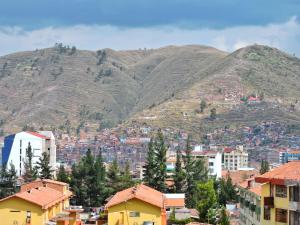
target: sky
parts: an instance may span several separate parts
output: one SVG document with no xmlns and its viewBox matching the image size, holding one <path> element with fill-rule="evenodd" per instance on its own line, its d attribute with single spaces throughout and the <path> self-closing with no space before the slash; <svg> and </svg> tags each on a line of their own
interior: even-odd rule
<svg viewBox="0 0 300 225">
<path fill-rule="evenodd" d="M 79 49 L 97 50 L 104 48 L 110 48 L 118 50 L 146 48 L 157 48 L 169 45 L 176 45 L 195 44 L 212 46 L 225 51 L 231 52 L 251 44 L 263 44 L 278 48 L 291 54 L 300 55 L 300 0 L 294 0 L 167 0 L 0 0 L 1 4 L 0 11 L 0 56 L 18 51 L 33 50 L 52 46 L 56 43 L 60 42 L 66 45 L 75 46 Z"/>
</svg>

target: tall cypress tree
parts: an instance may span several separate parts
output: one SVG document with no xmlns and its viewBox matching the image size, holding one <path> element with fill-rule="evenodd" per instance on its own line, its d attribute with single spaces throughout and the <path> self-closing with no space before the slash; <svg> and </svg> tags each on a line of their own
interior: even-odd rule
<svg viewBox="0 0 300 225">
<path fill-rule="evenodd" d="M 0 199 L 15 194 L 17 190 L 16 185 L 17 187 L 17 173 L 13 164 L 11 163 L 10 162 L 10 167 L 8 171 L 6 165 L 4 165 L 1 167 L 0 178 Z"/>
<path fill-rule="evenodd" d="M 23 175 L 24 180 L 26 183 L 35 180 L 37 177 L 37 169 L 35 168 L 33 168 L 33 161 L 32 163 L 33 154 L 30 142 L 29 141 L 28 146 L 26 149 L 26 155 L 24 161 L 23 160 L 25 172 Z"/>
<path fill-rule="evenodd" d="M 91 193 L 91 206 L 99 206 L 103 204 L 105 200 L 109 193 L 108 194 L 108 190 L 106 187 L 106 174 L 105 167 L 103 163 L 102 153 L 100 149 L 100 151 L 99 154 L 95 160 L 94 167 L 94 171 L 95 175 L 93 177 L 92 182 L 90 187 Z"/>
<path fill-rule="evenodd" d="M 52 176 L 53 170 L 51 169 L 50 162 L 50 157 L 48 153 L 47 152 L 43 152 L 42 155 L 37 163 L 37 168 L 39 172 L 38 177 L 42 179 L 52 179 L 53 175 Z"/>
<path fill-rule="evenodd" d="M 57 176 L 57 180 L 62 182 L 69 183 L 70 179 L 69 181 L 69 176 L 66 172 L 65 167 L 62 165 L 60 165 L 59 170 Z"/>
<path fill-rule="evenodd" d="M 118 164 L 117 159 L 114 159 L 112 163 L 110 165 L 107 172 L 108 183 L 111 190 L 110 189 L 111 194 L 115 194 L 113 193 L 120 191 L 122 189 L 120 181 L 120 169 Z"/>
<path fill-rule="evenodd" d="M 194 159 L 192 155 L 192 148 L 190 142 L 191 137 L 189 135 L 187 139 L 186 146 L 184 160 L 184 168 L 186 176 L 186 203 L 188 207 L 192 208 L 196 207 L 195 194 L 197 190 L 197 184 L 200 182 L 206 182 L 208 178 L 207 174 L 208 174 L 207 170 L 202 159 Z"/>
<path fill-rule="evenodd" d="M 79 205 L 85 206 L 89 206 L 89 204 L 87 200 L 88 199 L 88 195 L 87 191 L 88 191 L 85 180 L 86 173 L 85 172 L 84 166 L 82 160 L 77 164 L 73 164 L 72 167 L 71 180 L 70 185 L 72 190 L 74 194 L 74 198 L 72 199 L 74 204 Z"/>
<path fill-rule="evenodd" d="M 134 180 L 133 182 L 132 177 L 130 171 L 130 165 L 128 161 L 127 160 L 125 167 L 125 168 L 121 175 L 120 180 L 122 188 L 120 189 L 126 189 L 133 186 L 134 184 Z"/>
<path fill-rule="evenodd" d="M 187 139 L 185 153 L 184 162 L 186 177 L 186 186 L 187 184 L 186 191 L 186 197 L 187 201 L 186 202 L 188 207 L 194 206 L 192 203 L 193 198 L 193 194 L 195 187 L 195 182 L 193 178 L 193 173 L 194 161 L 192 158 L 192 149 L 190 143 L 190 137 L 189 135 Z"/>
<path fill-rule="evenodd" d="M 269 165 L 268 161 L 264 160 L 262 160 L 261 163 L 260 174 L 263 174 L 269 171 Z"/>
<path fill-rule="evenodd" d="M 174 184 L 174 191 L 178 193 L 184 193 L 185 183 L 185 175 L 184 171 L 182 167 L 182 157 L 180 149 L 177 149 L 176 156 L 175 172 L 173 176 Z"/>
<path fill-rule="evenodd" d="M 166 192 L 167 188 L 166 183 L 167 174 L 166 167 L 166 158 L 167 148 L 164 141 L 163 133 L 162 133 L 160 129 L 157 134 L 157 135 L 155 143 L 155 152 L 156 170 L 156 174 L 154 178 L 155 184 L 155 189 L 161 192 Z"/>
<path fill-rule="evenodd" d="M 144 172 L 144 176 L 143 180 L 145 184 L 151 187 L 154 187 L 155 185 L 154 181 L 153 177 L 154 178 L 156 174 L 155 173 L 156 162 L 155 157 L 155 152 L 153 139 L 151 137 L 151 139 L 148 145 L 148 151 L 147 155 L 145 168 Z"/>
</svg>

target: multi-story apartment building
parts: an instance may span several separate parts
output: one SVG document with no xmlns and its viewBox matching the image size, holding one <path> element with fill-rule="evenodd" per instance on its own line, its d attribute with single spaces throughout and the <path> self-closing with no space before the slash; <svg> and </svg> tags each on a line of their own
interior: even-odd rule
<svg viewBox="0 0 300 225">
<path fill-rule="evenodd" d="M 239 146 L 239 147 L 235 149 L 229 148 L 225 148 L 223 152 L 223 156 L 222 160 L 224 170 L 235 171 L 241 168 L 247 168 L 248 166 L 248 153 L 244 150 L 242 146 Z"/>
<path fill-rule="evenodd" d="M 44 131 L 34 132 L 24 131 L 18 133 L 7 136 L 4 140 L 4 146 L 2 150 L 2 164 L 6 164 L 9 168 L 11 162 L 14 165 L 17 172 L 17 175 L 22 176 L 24 169 L 24 162 L 26 158 L 26 151 L 31 145 L 31 149 L 33 156 L 32 161 L 33 167 L 37 165 L 37 163 L 43 152 L 47 152 L 50 157 L 50 166 L 55 170 L 56 162 L 56 152 L 55 137 L 51 131 Z"/>
<path fill-rule="evenodd" d="M 240 205 L 240 211 L 239 224 L 242 225 L 260 225 L 261 209 L 261 185 L 256 183 L 255 184 L 254 178 L 250 178 L 245 181 L 237 185 L 239 191 Z"/>
<path fill-rule="evenodd" d="M 300 150 L 287 150 L 289 151 L 280 152 L 279 155 L 279 163 L 283 164 L 289 162 L 293 161 L 300 160 Z"/>
<path fill-rule="evenodd" d="M 300 225 L 300 161 L 294 161 L 285 164 L 266 173 L 255 178 L 255 181 L 262 184 L 261 197 L 261 206 L 262 210 L 261 219 L 261 225 L 271 225 L 275 224 L 286 225 Z"/>
<path fill-rule="evenodd" d="M 194 151 L 196 150 L 192 151 L 192 155 L 195 159 L 196 158 L 202 159 L 207 167 L 209 176 L 214 176 L 217 178 L 221 178 L 222 174 L 222 153 L 221 153 L 217 151 Z"/>
</svg>

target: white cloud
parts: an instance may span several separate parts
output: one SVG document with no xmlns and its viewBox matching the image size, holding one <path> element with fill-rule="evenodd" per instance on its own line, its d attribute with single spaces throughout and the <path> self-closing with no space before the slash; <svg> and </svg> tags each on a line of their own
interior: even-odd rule
<svg viewBox="0 0 300 225">
<path fill-rule="evenodd" d="M 106 25 L 108 26 L 90 25 L 92 26 L 81 25 L 66 27 L 48 27 L 31 31 L 27 31 L 19 27 L 0 27 L 0 55 L 2 55 L 18 51 L 39 49 L 52 46 L 57 42 L 61 42 L 70 46 L 74 45 L 80 49 L 84 49 L 95 50 L 103 48 L 123 49 L 156 48 L 168 45 L 200 44 L 212 46 L 230 52 L 247 45 L 257 43 L 276 47 L 290 53 L 296 53 L 299 57 L 300 53 L 300 24 L 297 22 L 296 17 L 293 17 L 284 23 L 276 24 L 271 24 L 264 26 L 243 26 L 221 29 L 187 29 L 171 26 L 144 28 L 122 28 Z"/>
</svg>

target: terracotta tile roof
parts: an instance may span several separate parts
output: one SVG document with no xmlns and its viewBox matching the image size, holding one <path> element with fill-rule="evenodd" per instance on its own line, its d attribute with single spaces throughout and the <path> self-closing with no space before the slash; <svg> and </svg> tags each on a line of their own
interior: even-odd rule
<svg viewBox="0 0 300 225">
<path fill-rule="evenodd" d="M 239 170 L 237 171 L 222 171 L 222 178 L 226 178 L 225 179 L 229 176 L 230 176 L 234 185 L 238 185 L 242 183 L 244 181 L 252 177 L 259 175 L 259 172 L 256 170 Z"/>
<path fill-rule="evenodd" d="M 28 131 L 25 132 L 27 133 L 37 137 L 44 139 L 50 139 L 50 138 L 44 135 L 40 134 L 36 132 Z"/>
<path fill-rule="evenodd" d="M 261 185 L 257 185 L 257 186 L 250 188 L 249 191 L 259 196 L 261 196 L 262 185 L 261 187 Z"/>
<path fill-rule="evenodd" d="M 270 171 L 262 175 L 255 177 L 255 181 L 259 183 L 264 183 L 271 182 L 272 184 L 285 185 L 291 182 L 299 182 L 300 180 L 300 161 L 292 161 Z"/>
<path fill-rule="evenodd" d="M 146 202 L 152 205 L 162 208 L 164 208 L 164 198 L 163 193 L 160 192 L 145 185 L 141 184 L 134 187 L 126 189 L 122 191 L 116 193 L 109 201 L 105 206 L 105 208 L 109 208 L 111 207 L 132 199 L 138 199 L 142 201 Z"/>
<path fill-rule="evenodd" d="M 41 207 L 42 209 L 46 209 L 70 197 L 71 197 L 72 193 L 73 192 L 67 191 L 66 195 L 61 192 L 51 188 L 47 187 L 40 187 L 38 188 L 34 188 L 30 190 L 17 193 L 6 198 L 0 200 L 0 202 L 12 198 L 19 198 L 37 205 Z"/>
</svg>

